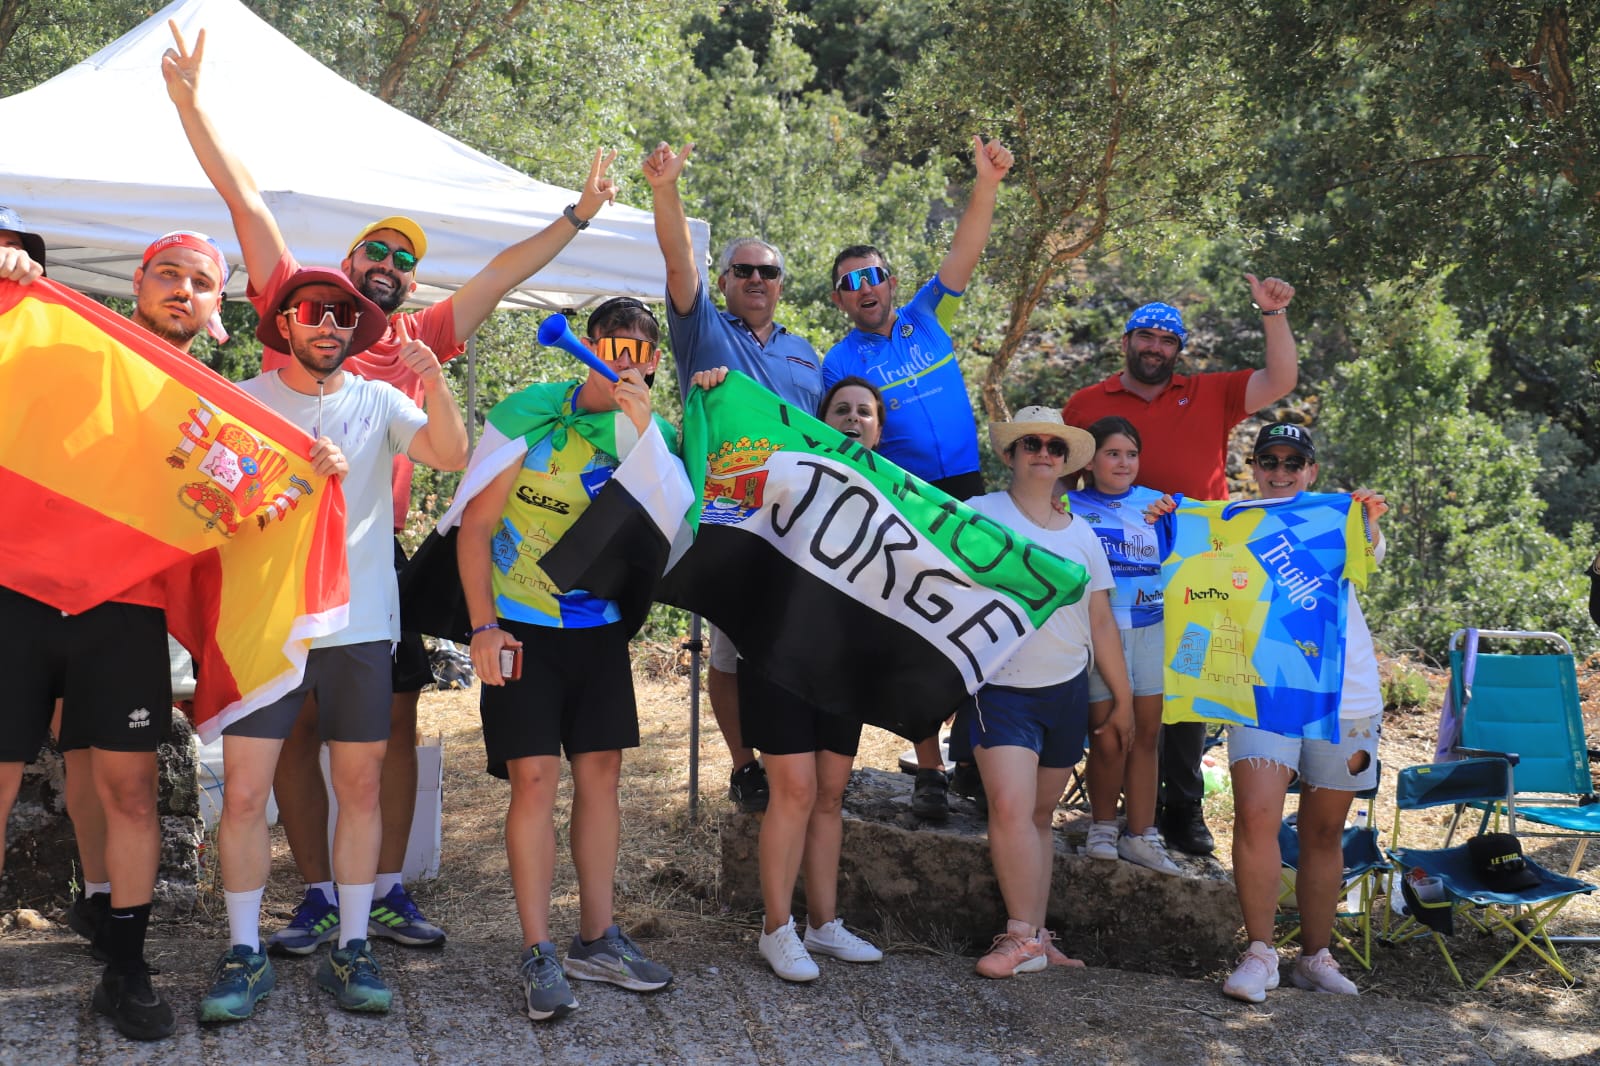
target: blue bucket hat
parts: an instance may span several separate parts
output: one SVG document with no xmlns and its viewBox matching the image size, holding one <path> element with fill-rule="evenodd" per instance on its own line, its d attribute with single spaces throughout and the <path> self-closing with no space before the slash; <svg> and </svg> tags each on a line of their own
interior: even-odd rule
<svg viewBox="0 0 1600 1066">
<path fill-rule="evenodd" d="M 10 207 L 0 206 L 0 230 L 8 230 L 18 233 L 21 238 L 24 250 L 32 260 L 44 268 L 46 264 L 46 247 L 43 238 L 39 235 L 30 231 L 16 211 Z"/>
<path fill-rule="evenodd" d="M 1165 303 L 1153 302 L 1142 306 L 1135 310 L 1128 320 L 1124 331 L 1125 335 L 1137 329 L 1146 328 L 1160 329 L 1177 335 L 1181 351 L 1186 345 L 1187 331 L 1183 323 L 1181 311 Z"/>
</svg>

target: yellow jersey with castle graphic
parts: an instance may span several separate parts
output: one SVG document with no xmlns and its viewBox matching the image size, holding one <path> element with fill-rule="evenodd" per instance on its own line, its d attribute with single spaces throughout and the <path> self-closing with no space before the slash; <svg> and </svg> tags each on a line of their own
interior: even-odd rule
<svg viewBox="0 0 1600 1066">
<path fill-rule="evenodd" d="M 1332 739 L 1337 735 L 1340 694 L 1343 681 L 1348 583 L 1364 586 L 1375 565 L 1361 506 L 1346 494 L 1302 493 L 1284 500 L 1182 501 L 1177 510 L 1173 547 L 1163 564 L 1165 624 L 1165 722 L 1202 721 L 1249 725 L 1287 736 Z"/>
</svg>

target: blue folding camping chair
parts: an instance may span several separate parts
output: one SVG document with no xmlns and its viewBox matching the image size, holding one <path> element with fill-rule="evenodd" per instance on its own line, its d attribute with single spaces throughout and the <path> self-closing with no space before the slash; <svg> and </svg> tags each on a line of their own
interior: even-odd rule
<svg viewBox="0 0 1600 1066">
<path fill-rule="evenodd" d="M 1384 940 L 1393 944 L 1426 937 L 1436 944 L 1457 982 L 1466 987 L 1445 938 L 1453 933 L 1458 919 L 1485 933 L 1503 931 L 1513 936 L 1512 946 L 1472 986 L 1475 992 L 1525 948 L 1571 983 L 1575 982 L 1547 930 L 1548 923 L 1576 896 L 1594 891 L 1594 885 L 1554 873 L 1523 856 L 1524 867 L 1531 875 L 1528 886 L 1508 889 L 1485 873 L 1473 856 L 1471 844 L 1429 849 L 1399 847 L 1402 813 L 1445 805 L 1479 804 L 1513 806 L 1511 764 L 1502 757 L 1476 757 L 1453 762 L 1407 767 L 1397 777 L 1395 826 L 1389 856 L 1407 903 L 1408 917 L 1391 931 L 1386 908 Z M 1411 885 L 1414 870 L 1438 879 L 1439 899 L 1420 899 Z"/>
</svg>

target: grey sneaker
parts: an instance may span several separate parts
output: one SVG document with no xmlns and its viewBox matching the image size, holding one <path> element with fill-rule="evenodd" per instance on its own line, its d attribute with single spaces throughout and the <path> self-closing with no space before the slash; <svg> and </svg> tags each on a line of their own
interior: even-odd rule
<svg viewBox="0 0 1600 1066">
<path fill-rule="evenodd" d="M 1180 876 L 1182 871 L 1173 861 L 1168 853 L 1158 830 L 1153 827 L 1138 836 L 1123 834 L 1116 843 L 1117 854 L 1124 860 L 1158 872 Z"/>
<path fill-rule="evenodd" d="M 1118 839 L 1120 830 L 1117 821 L 1093 822 L 1088 831 L 1084 852 L 1087 857 L 1099 860 L 1115 861 L 1119 858 Z"/>
<path fill-rule="evenodd" d="M 553 943 L 546 941 L 523 950 L 519 971 L 523 987 L 529 1019 L 540 1021 L 559 1019 L 578 1009 L 579 1005 L 556 957 L 556 950 Z"/>
<path fill-rule="evenodd" d="M 566 957 L 564 969 L 568 976 L 586 980 L 605 981 L 633 991 L 656 991 L 672 981 L 672 974 L 668 969 L 645 958 L 637 947 L 614 923 L 594 942 L 586 944 L 575 933 Z"/>
<path fill-rule="evenodd" d="M 809 953 L 829 956 L 848 962 L 865 963 L 880 962 L 883 957 L 882 951 L 846 928 L 840 916 L 818 928 L 811 927 L 808 920 L 802 944 Z"/>
</svg>

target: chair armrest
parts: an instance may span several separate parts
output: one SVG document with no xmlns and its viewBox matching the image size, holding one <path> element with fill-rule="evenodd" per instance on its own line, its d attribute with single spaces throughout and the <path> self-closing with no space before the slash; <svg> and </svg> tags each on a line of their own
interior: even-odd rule
<svg viewBox="0 0 1600 1066">
<path fill-rule="evenodd" d="M 1476 758 L 1480 757 L 1499 758 L 1508 762 L 1513 768 L 1520 764 L 1520 754 L 1465 747 L 1457 747 L 1450 750 L 1454 753 L 1458 753 L 1465 756 Z"/>
</svg>

